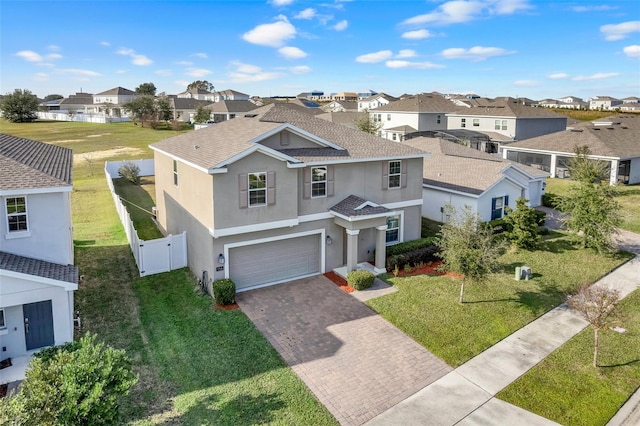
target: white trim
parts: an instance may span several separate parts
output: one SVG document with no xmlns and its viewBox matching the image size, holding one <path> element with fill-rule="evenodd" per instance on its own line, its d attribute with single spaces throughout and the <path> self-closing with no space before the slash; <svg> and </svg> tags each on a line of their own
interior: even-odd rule
<svg viewBox="0 0 640 426">
<path fill-rule="evenodd" d="M 260 145 L 254 145 L 214 165 L 207 170 L 207 173 L 211 174 L 215 173 L 215 170 L 226 167 L 227 165 L 232 164 L 239 160 L 244 158 L 258 151 L 266 155 L 278 160 L 282 161 L 286 161 L 294 163 L 300 163 L 300 161 L 292 157 L 284 155 L 277 151 L 267 147 Z"/>
<path fill-rule="evenodd" d="M 285 123 L 248 141 L 251 143 L 258 143 L 263 140 L 269 137 L 286 129 L 299 136 L 309 139 L 314 142 L 321 146 L 335 148 L 333 149 L 344 151 L 345 149 L 339 145 L 335 144 L 308 132 L 289 123 Z"/>
<path fill-rule="evenodd" d="M 27 195 L 19 195 L 7 197 L 2 197 L 2 206 L 3 212 L 5 216 L 6 232 L 6 239 L 19 238 L 25 238 L 31 236 L 31 227 L 29 217 L 29 206 L 28 199 Z M 8 213 L 7 199 L 17 199 L 22 198 L 24 202 L 24 213 Z M 15 216 L 22 216 L 25 215 L 26 226 L 26 230 L 17 230 L 11 231 L 10 228 L 9 218 Z"/>
<path fill-rule="evenodd" d="M 153 145 L 149 145 L 149 148 L 170 158 L 174 160 L 176 160 L 196 169 L 202 171 L 206 173 L 209 173 L 209 169 L 199 166 L 191 162 L 187 161 L 182 158 L 152 146 Z"/>
<path fill-rule="evenodd" d="M 387 273 L 387 272 L 386 268 L 381 268 L 383 269 L 377 268 L 374 266 L 373 270 L 376 275 Z"/>
<path fill-rule="evenodd" d="M 269 230 L 281 228 L 292 227 L 299 224 L 298 218 L 294 219 L 291 219 L 269 222 L 260 223 L 227 228 L 209 229 L 209 233 L 212 237 L 217 238 L 235 235 Z"/>
<path fill-rule="evenodd" d="M 394 214 L 393 212 L 388 212 L 368 215 L 348 216 L 338 213 L 334 211 L 331 211 L 332 214 L 346 221 L 351 222 L 356 222 L 371 219 L 390 216 Z"/>
<path fill-rule="evenodd" d="M 552 151 L 540 149 L 532 148 L 528 148 L 516 147 L 506 145 L 502 147 L 503 153 L 503 158 L 509 160 L 506 156 L 509 151 L 519 152 L 523 152 L 539 154 L 547 154 L 552 155 L 552 154 L 571 157 L 576 157 L 575 153 L 571 152 L 559 151 Z M 638 157 L 605 156 L 594 154 L 593 153 L 589 155 L 588 154 L 587 158 L 603 160 L 621 160 L 637 158 Z"/>
<path fill-rule="evenodd" d="M 341 164 L 359 163 L 366 162 L 374 162 L 396 160 L 407 159 L 426 158 L 431 157 L 431 153 L 422 153 L 420 154 L 415 154 L 398 156 L 380 157 L 371 157 L 350 159 L 346 160 L 340 159 L 333 160 L 313 161 L 305 163 L 303 164 L 306 166 L 324 165 Z"/>
<path fill-rule="evenodd" d="M 328 186 L 328 166 L 311 166 L 310 169 L 311 179 L 310 183 L 311 187 L 310 189 L 311 195 L 311 199 L 323 198 L 327 198 Z M 324 167 L 324 179 L 319 181 L 313 181 L 314 175 L 314 169 L 319 169 Z M 314 188 L 314 184 L 324 183 L 324 195 L 318 195 L 314 196 L 313 194 Z"/>
<path fill-rule="evenodd" d="M 26 195 L 41 194 L 63 192 L 72 192 L 73 186 L 68 186 L 53 187 L 39 188 L 27 188 L 7 190 L 0 190 L 0 196 L 5 197 L 13 197 L 17 195 Z"/>
<path fill-rule="evenodd" d="M 366 207 L 377 207 L 381 206 L 371 201 L 366 201 L 353 209 L 355 210 L 360 210 Z"/>
<path fill-rule="evenodd" d="M 404 213 L 403 209 L 398 211 L 394 212 L 395 213 L 389 217 L 395 216 L 399 216 L 398 235 L 398 241 L 386 243 L 385 246 L 390 246 L 404 242 Z"/>
<path fill-rule="evenodd" d="M 347 234 L 352 236 L 359 235 L 360 231 L 361 230 L 356 229 L 356 230 L 345 229 L 345 230 Z"/>
<path fill-rule="evenodd" d="M 387 189 L 397 189 L 402 188 L 402 160 L 389 160 L 387 163 Z M 392 163 L 399 163 L 399 173 L 391 173 L 391 167 Z M 391 186 L 391 177 L 398 177 L 398 186 Z"/>
<path fill-rule="evenodd" d="M 231 257 L 229 255 L 229 251 L 234 248 L 265 243 L 302 237 L 317 234 L 319 235 L 320 253 L 320 273 L 325 273 L 326 267 L 325 228 L 275 236 L 252 240 L 224 244 L 223 249 L 224 256 L 227 264 L 225 268 L 225 278 L 229 278 Z M 260 284 L 261 287 L 294 280 L 305 277 L 305 276 L 301 276 L 292 279 L 288 279 L 270 283 Z M 313 276 L 318 274 L 311 274 L 306 276 Z M 258 288 L 258 286 L 254 286 L 253 288 Z"/>
<path fill-rule="evenodd" d="M 298 219 L 299 223 L 312 222 L 310 221 L 322 220 L 333 219 L 334 217 L 333 213 L 327 212 L 321 212 L 323 213 L 318 213 L 299 216 L 298 215 Z"/>
<path fill-rule="evenodd" d="M 247 208 L 263 207 L 268 205 L 268 181 L 267 183 L 268 176 L 268 172 L 264 171 L 260 171 L 256 172 L 247 172 Z M 251 180 L 250 175 L 264 175 L 264 188 L 251 188 L 250 186 Z M 251 205 L 251 192 L 257 192 L 260 191 L 264 191 L 264 195 L 265 201 L 264 203 L 256 204 Z"/>
<path fill-rule="evenodd" d="M 450 189 L 432 185 L 424 184 L 423 182 L 423 188 L 431 189 L 460 195 L 475 198 L 480 198 L 484 192 L 480 194 L 473 194 L 465 192 Z"/>
<path fill-rule="evenodd" d="M 398 202 L 388 203 L 382 204 L 380 205 L 391 210 L 403 208 L 407 207 L 422 206 L 423 204 L 423 199 L 421 198 L 419 199 L 409 200 Z"/>
<path fill-rule="evenodd" d="M 376 226 L 376 230 L 382 231 L 386 231 L 388 229 L 388 225 L 386 224 L 384 225 Z"/>
<path fill-rule="evenodd" d="M 0 277 L 3 276 L 15 278 L 23 280 L 61 287 L 68 291 L 71 290 L 77 290 L 78 285 L 74 283 L 64 281 L 56 280 L 49 278 L 28 274 L 11 271 L 4 269 L 0 269 Z"/>
</svg>

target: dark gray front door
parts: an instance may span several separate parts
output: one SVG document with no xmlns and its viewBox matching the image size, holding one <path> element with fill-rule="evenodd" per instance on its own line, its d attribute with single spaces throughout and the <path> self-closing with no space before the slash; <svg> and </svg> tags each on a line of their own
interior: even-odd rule
<svg viewBox="0 0 640 426">
<path fill-rule="evenodd" d="M 52 303 L 50 299 L 46 301 L 27 304 L 23 305 L 24 326 L 25 332 L 26 349 L 31 350 L 47 346 L 54 345 L 54 335 L 52 309 Z"/>
</svg>

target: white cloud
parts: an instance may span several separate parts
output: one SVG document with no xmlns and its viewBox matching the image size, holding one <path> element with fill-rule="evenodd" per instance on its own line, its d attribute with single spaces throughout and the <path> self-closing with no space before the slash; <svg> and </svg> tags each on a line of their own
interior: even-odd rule
<svg viewBox="0 0 640 426">
<path fill-rule="evenodd" d="M 121 70 L 116 70 L 115 73 L 119 75 L 124 74 L 125 74 L 129 71 L 128 70 L 120 69 Z"/>
<path fill-rule="evenodd" d="M 348 21 L 346 20 L 342 20 L 333 26 L 333 29 L 336 31 L 344 31 L 348 26 Z"/>
<path fill-rule="evenodd" d="M 100 73 L 89 70 L 81 69 L 74 69 L 71 68 L 67 69 L 56 69 L 55 71 L 56 73 L 65 74 L 69 74 L 82 76 L 97 77 L 102 75 Z"/>
<path fill-rule="evenodd" d="M 172 71 L 167 69 L 158 69 L 160 70 L 156 70 L 155 73 L 156 74 L 158 75 L 167 77 L 172 75 Z"/>
<path fill-rule="evenodd" d="M 294 18 L 299 19 L 304 19 L 309 20 L 316 16 L 316 10 L 312 8 L 306 8 L 294 16 Z"/>
<path fill-rule="evenodd" d="M 624 53 L 629 57 L 636 58 L 640 58 L 640 45 L 629 45 L 631 46 L 626 46 L 623 50 Z"/>
<path fill-rule="evenodd" d="M 28 50 L 24 50 L 16 53 L 16 56 L 22 57 L 25 60 L 29 62 L 41 62 L 43 61 L 43 57 L 39 54 L 33 51 Z"/>
<path fill-rule="evenodd" d="M 311 68 L 307 66 L 297 66 L 291 68 L 291 72 L 294 74 L 303 74 L 307 73 L 311 71 Z"/>
<path fill-rule="evenodd" d="M 112 45 L 108 42 L 106 41 L 102 41 L 101 40 L 100 45 L 108 47 L 109 46 L 110 46 Z"/>
<path fill-rule="evenodd" d="M 518 80 L 513 83 L 517 86 L 526 87 L 530 87 L 539 86 L 541 83 L 537 81 L 533 80 Z"/>
<path fill-rule="evenodd" d="M 629 21 L 622 23 L 618 24 L 614 24 L 604 25 L 600 27 L 600 31 L 604 36 L 606 41 L 614 41 L 621 40 L 626 38 L 632 33 L 636 32 L 640 32 L 640 21 Z"/>
<path fill-rule="evenodd" d="M 232 83 L 250 83 L 276 79 L 286 75 L 279 72 L 264 72 L 261 67 L 255 65 L 242 63 L 237 61 L 230 62 L 236 69 L 228 73 L 228 74 Z"/>
<path fill-rule="evenodd" d="M 403 33 L 401 37 L 406 39 L 415 40 L 423 39 L 427 38 L 432 37 L 432 35 L 428 30 L 424 29 L 419 29 L 421 30 L 408 31 Z"/>
<path fill-rule="evenodd" d="M 178 62 L 174 62 L 178 65 L 188 66 L 193 65 L 193 62 L 189 61 L 176 61 Z"/>
<path fill-rule="evenodd" d="M 385 62 L 385 65 L 389 68 L 399 69 L 400 68 L 406 68 L 427 69 L 432 69 L 445 68 L 443 65 L 426 62 L 413 62 L 402 60 L 390 60 Z"/>
<path fill-rule="evenodd" d="M 575 12 L 579 12 L 580 13 L 585 12 L 589 12 L 596 11 L 594 12 L 604 11 L 608 11 L 617 9 L 618 8 L 613 6 L 607 5 L 591 5 L 587 6 L 575 6 L 571 9 Z"/>
<path fill-rule="evenodd" d="M 34 75 L 34 80 L 37 81 L 49 81 L 49 75 L 45 73 L 37 73 L 35 74 Z"/>
<path fill-rule="evenodd" d="M 146 66 L 150 65 L 154 62 L 144 55 L 138 54 L 132 49 L 128 48 L 121 48 L 116 51 L 117 54 L 125 56 L 129 56 L 131 59 L 131 63 L 135 65 L 142 66 Z"/>
<path fill-rule="evenodd" d="M 62 58 L 62 55 L 55 53 L 50 53 L 52 54 L 49 54 L 45 57 L 49 60 L 57 60 Z"/>
<path fill-rule="evenodd" d="M 55 45 L 50 45 L 46 47 L 48 48 L 47 49 L 51 51 L 58 51 L 62 49 L 59 46 Z"/>
<path fill-rule="evenodd" d="M 399 52 L 396 56 L 396 58 L 400 59 L 407 58 L 411 58 L 417 56 L 416 52 L 414 50 L 410 49 L 403 49 L 399 51 Z"/>
<path fill-rule="evenodd" d="M 446 49 L 441 52 L 442 56 L 448 59 L 467 59 L 476 62 L 485 60 L 491 57 L 509 55 L 517 52 L 514 51 L 509 51 L 503 48 L 491 47 L 475 46 L 469 49 L 459 48 L 452 48 Z"/>
<path fill-rule="evenodd" d="M 307 53 L 296 47 L 288 46 L 287 46 L 280 48 L 278 51 L 282 56 L 288 59 L 299 59 L 308 56 Z"/>
<path fill-rule="evenodd" d="M 442 4 L 429 13 L 419 15 L 409 18 L 402 22 L 404 25 L 415 25 L 430 24 L 443 25 L 466 22 L 474 20 L 484 16 L 512 14 L 522 10 L 532 9 L 532 7 L 527 0 L 453 0 Z"/>
<path fill-rule="evenodd" d="M 271 0 L 270 3 L 275 6 L 286 6 L 293 3 L 294 0 Z"/>
<path fill-rule="evenodd" d="M 193 83 L 191 81 L 183 80 L 177 80 L 173 82 L 179 87 L 181 87 L 186 88 L 189 84 Z"/>
<path fill-rule="evenodd" d="M 547 78 L 552 79 L 565 79 L 569 77 L 569 74 L 565 73 L 553 73 L 549 75 L 548 74 Z"/>
<path fill-rule="evenodd" d="M 575 81 L 582 81 L 597 80 L 615 77 L 620 75 L 620 73 L 614 73 L 598 73 L 587 76 L 577 76 L 572 79 Z"/>
<path fill-rule="evenodd" d="M 209 56 L 205 53 L 199 52 L 197 53 L 192 54 L 189 56 L 196 57 L 202 59 L 207 59 L 208 57 Z"/>
<path fill-rule="evenodd" d="M 295 27 L 289 22 L 285 16 L 279 15 L 276 22 L 269 24 L 262 24 L 243 34 L 242 38 L 249 43 L 272 47 L 281 47 L 286 41 L 295 37 L 296 33 Z"/>
<path fill-rule="evenodd" d="M 235 66 L 237 71 L 241 73 L 252 74 L 254 74 L 262 72 L 262 68 L 258 66 L 235 61 L 230 63 Z"/>
<path fill-rule="evenodd" d="M 361 55 L 356 58 L 356 61 L 362 63 L 374 63 L 383 61 L 390 58 L 392 55 L 392 50 L 384 50 L 380 51 Z"/>
<path fill-rule="evenodd" d="M 198 68 L 190 68 L 184 73 L 187 75 L 194 77 L 203 77 L 208 75 L 212 73 L 212 71 L 206 69 Z"/>
</svg>

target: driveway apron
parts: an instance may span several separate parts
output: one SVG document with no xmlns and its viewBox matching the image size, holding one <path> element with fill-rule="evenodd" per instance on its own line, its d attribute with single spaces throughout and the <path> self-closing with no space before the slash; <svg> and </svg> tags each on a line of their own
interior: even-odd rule
<svg viewBox="0 0 640 426">
<path fill-rule="evenodd" d="M 236 296 L 240 307 L 317 397 L 342 425 L 360 425 L 373 418 L 451 371 L 451 367 L 429 352 L 362 303 L 344 292 L 324 276 L 318 276 L 240 293 Z"/>
</svg>

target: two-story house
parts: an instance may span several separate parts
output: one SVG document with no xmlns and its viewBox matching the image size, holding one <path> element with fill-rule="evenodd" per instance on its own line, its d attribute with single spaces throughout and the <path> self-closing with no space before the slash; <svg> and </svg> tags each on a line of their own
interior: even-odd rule
<svg viewBox="0 0 640 426">
<path fill-rule="evenodd" d="M 605 111 L 609 110 L 613 110 L 620 106 L 623 102 L 619 99 L 608 96 L 597 96 L 589 99 L 589 109 L 594 110 L 601 110 Z"/>
<path fill-rule="evenodd" d="M 103 113 L 112 116 L 116 116 L 122 113 L 122 105 L 135 99 L 137 95 L 134 91 L 121 87 L 116 87 L 93 95 L 93 105 L 85 107 L 85 112 L 90 113 Z"/>
<path fill-rule="evenodd" d="M 385 272 L 385 246 L 420 237 L 423 156 L 429 155 L 413 148 L 393 143 L 363 132 L 320 119 L 283 104 L 274 103 L 204 129 L 167 139 L 151 145 L 155 160 L 157 220 L 164 233 L 187 232 L 190 269 L 210 285 L 212 279 L 232 278 L 240 291 L 322 273 L 345 266 L 347 271 L 356 269 L 359 263 L 375 261 L 375 272 Z"/>
<path fill-rule="evenodd" d="M 394 141 L 403 141 L 406 135 L 411 133 L 442 130 L 447 129 L 447 113 L 455 111 L 456 107 L 454 103 L 438 93 L 425 93 L 412 96 L 404 97 L 397 101 L 379 107 L 369 112 L 375 122 L 380 123 L 379 136 Z"/>
<path fill-rule="evenodd" d="M 70 149 L 4 134 L 0 134 L 0 240 L 0 359 L 21 357 L 43 347 L 62 344 L 73 340 L 73 296 L 78 284 L 78 270 L 73 264 L 73 250 L 71 204 L 73 155 Z"/>
<path fill-rule="evenodd" d="M 392 102 L 398 101 L 399 99 L 389 95 L 385 93 L 380 93 L 369 97 L 358 100 L 358 107 L 357 109 L 359 112 L 372 110 L 388 104 Z"/>
</svg>

